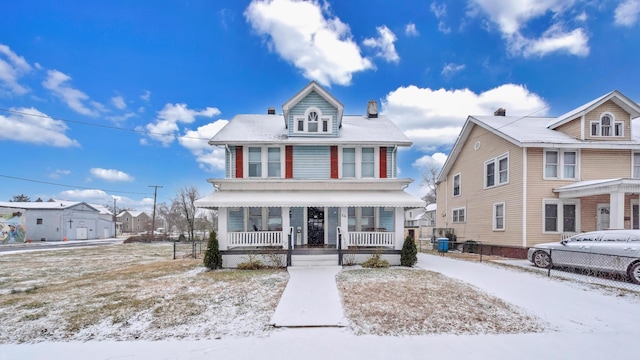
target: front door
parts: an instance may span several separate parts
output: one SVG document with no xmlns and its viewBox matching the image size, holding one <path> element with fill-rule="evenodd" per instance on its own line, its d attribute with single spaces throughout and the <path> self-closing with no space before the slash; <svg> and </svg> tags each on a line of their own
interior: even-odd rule
<svg viewBox="0 0 640 360">
<path fill-rule="evenodd" d="M 324 244 L 324 208 L 309 207 L 307 210 L 307 219 L 308 226 L 307 228 L 308 244 L 312 246 L 320 246 Z"/>
<path fill-rule="evenodd" d="M 610 228 L 610 209 L 609 204 L 598 204 L 597 207 L 597 230 L 605 230 Z"/>
</svg>

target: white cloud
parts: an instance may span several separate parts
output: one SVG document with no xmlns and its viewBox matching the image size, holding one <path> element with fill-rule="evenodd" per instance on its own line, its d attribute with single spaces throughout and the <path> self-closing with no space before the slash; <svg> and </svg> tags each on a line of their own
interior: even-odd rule
<svg viewBox="0 0 640 360">
<path fill-rule="evenodd" d="M 71 171 L 67 170 L 57 169 L 55 171 L 50 174 L 49 175 L 50 178 L 58 179 L 64 176 L 71 174 Z"/>
<path fill-rule="evenodd" d="M 333 84 L 350 85 L 354 73 L 374 68 L 370 60 L 361 56 L 359 46 L 353 41 L 349 26 L 341 22 L 339 18 L 330 16 L 328 6 L 321 6 L 317 1 L 273 0 L 269 1 L 253 0 L 245 11 L 244 15 L 255 31 L 260 34 L 267 36 L 268 45 L 270 49 L 302 71 L 304 76 L 327 86 Z"/>
<path fill-rule="evenodd" d="M 23 57 L 16 55 L 7 45 L 0 44 L 0 88 L 6 88 L 12 93 L 18 95 L 22 95 L 28 92 L 28 88 L 18 83 L 18 79 L 25 74 L 30 72 L 32 69 Z"/>
<path fill-rule="evenodd" d="M 123 97 L 119 95 L 118 96 L 112 97 L 111 100 L 112 104 L 118 109 L 122 110 L 126 108 L 126 103 Z"/>
<path fill-rule="evenodd" d="M 138 116 L 137 114 L 132 112 L 129 112 L 122 115 L 107 116 L 106 119 L 107 119 L 115 123 L 121 123 L 125 121 L 130 118 Z"/>
<path fill-rule="evenodd" d="M 443 68 L 441 72 L 442 75 L 447 76 L 447 77 L 452 75 L 465 69 L 466 66 L 463 64 L 447 63 Z"/>
<path fill-rule="evenodd" d="M 617 7 L 615 10 L 615 24 L 622 26 L 628 26 L 629 27 L 635 25 L 637 21 L 640 14 L 640 0 L 623 0 Z"/>
<path fill-rule="evenodd" d="M 221 113 L 217 108 L 208 107 L 203 110 L 190 110 L 186 104 L 180 103 L 178 104 L 166 104 L 164 108 L 159 112 L 155 122 L 146 125 L 146 129 L 150 138 L 161 142 L 165 147 L 170 145 L 175 140 L 175 134 L 179 131 L 179 127 L 177 123 L 192 123 L 196 117 L 207 117 L 211 118 Z"/>
<path fill-rule="evenodd" d="M 430 155 L 425 155 L 415 160 L 412 166 L 419 168 L 425 168 L 431 165 L 435 165 L 435 166 L 439 167 L 443 166 L 446 161 L 448 157 L 447 155 L 441 152 L 437 152 Z"/>
<path fill-rule="evenodd" d="M 91 168 L 90 173 L 95 177 L 103 180 L 115 182 L 131 182 L 135 179 L 132 176 L 126 173 L 119 170 L 111 169 L 95 168 Z"/>
<path fill-rule="evenodd" d="M 435 15 L 438 20 L 438 30 L 441 32 L 446 33 L 444 34 L 450 33 L 451 29 L 445 24 L 444 19 L 446 17 L 447 11 L 446 4 L 441 4 L 439 5 L 434 2 L 430 4 L 430 11 Z"/>
<path fill-rule="evenodd" d="M 86 202 L 92 204 L 96 204 L 100 205 L 114 202 L 112 196 L 108 195 L 105 191 L 97 189 L 74 189 L 60 192 L 55 198 L 62 199 L 69 201 L 81 201 Z"/>
<path fill-rule="evenodd" d="M 414 143 L 421 151 L 432 152 L 441 147 L 448 147 L 453 145 L 468 115 L 484 115 L 491 114 L 500 107 L 506 108 L 509 115 L 528 115 L 534 113 L 540 116 L 546 114 L 547 106 L 543 99 L 527 90 L 524 86 L 512 84 L 505 84 L 493 89 L 477 94 L 468 89 L 454 90 L 419 88 L 415 86 L 401 87 L 389 93 L 382 102 L 384 114 L 388 116 Z"/>
<path fill-rule="evenodd" d="M 179 143 L 184 147 L 188 149 L 195 155 L 201 169 L 212 172 L 216 170 L 224 170 L 225 166 L 225 154 L 224 149 L 219 148 L 209 145 L 208 141 L 222 129 L 228 122 L 227 120 L 219 120 L 200 127 L 196 131 L 187 130 L 184 135 L 179 137 Z"/>
<path fill-rule="evenodd" d="M 508 46 L 509 51 L 512 55 L 533 56 L 544 56 L 553 52 L 566 53 L 577 56 L 585 56 L 589 54 L 588 35 L 582 27 L 571 30 L 565 30 L 562 24 L 562 15 L 575 4 L 575 0 L 526 0 L 505 2 L 501 0 L 474 0 L 470 5 L 471 9 L 470 14 L 484 13 L 493 23 L 497 24 Z M 534 32 L 533 27 L 526 28 L 529 23 L 543 17 L 549 17 L 551 22 L 548 28 L 540 34 L 531 36 L 525 36 L 522 31 L 525 27 L 529 33 Z"/>
<path fill-rule="evenodd" d="M 81 146 L 77 141 L 66 136 L 67 126 L 64 122 L 54 119 L 34 108 L 10 108 L 11 113 L 7 116 L 0 115 L 0 140 L 7 140 L 40 145 L 47 145 L 57 147 L 68 147 Z"/>
<path fill-rule="evenodd" d="M 139 97 L 143 100 L 148 102 L 149 100 L 150 102 L 151 92 L 148 90 L 147 90 Z"/>
<path fill-rule="evenodd" d="M 71 80 L 71 77 L 57 70 L 47 70 L 47 77 L 42 83 L 45 88 L 51 91 L 55 95 L 59 97 L 73 110 L 81 114 L 91 116 L 98 116 L 100 111 L 104 111 L 104 107 L 99 103 L 91 101 L 88 95 L 85 93 L 68 85 L 67 82 Z M 84 101 L 88 101 L 93 107 L 92 109 L 85 105 Z"/>
<path fill-rule="evenodd" d="M 365 39 L 363 43 L 364 45 L 378 50 L 376 55 L 385 59 L 386 61 L 398 63 L 400 59 L 396 51 L 394 43 L 397 39 L 396 35 L 387 27 L 383 25 L 383 26 L 375 28 L 379 34 L 378 38 L 369 38 Z"/>
<path fill-rule="evenodd" d="M 405 27 L 405 35 L 415 37 L 415 36 L 419 36 L 419 33 L 417 29 L 415 24 L 410 22 Z"/>
</svg>

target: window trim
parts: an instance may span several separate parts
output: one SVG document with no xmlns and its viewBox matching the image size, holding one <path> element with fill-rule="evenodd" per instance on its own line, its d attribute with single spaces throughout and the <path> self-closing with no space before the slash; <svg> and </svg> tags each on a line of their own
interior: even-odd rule
<svg viewBox="0 0 640 360">
<path fill-rule="evenodd" d="M 484 162 L 484 179 L 483 181 L 484 189 L 487 189 L 508 184 L 510 175 L 509 172 L 510 163 L 509 158 L 509 151 L 503 154 L 490 159 Z M 506 174 L 506 181 L 502 182 L 500 180 L 500 168 L 499 170 L 500 161 L 506 159 L 507 163 Z M 493 173 L 493 184 L 488 186 L 488 173 L 487 168 L 489 164 L 494 164 Z"/>
<path fill-rule="evenodd" d="M 370 145 L 366 145 L 362 146 L 340 146 L 338 152 L 338 160 L 339 164 L 338 169 L 338 177 L 341 179 L 378 179 L 380 175 L 379 171 L 380 163 L 380 146 Z M 362 150 L 364 148 L 369 148 L 373 149 L 373 176 L 367 177 L 362 176 L 362 167 L 363 163 Z M 354 149 L 355 173 L 355 177 L 346 177 L 344 174 L 344 149 Z"/>
<path fill-rule="evenodd" d="M 542 216 L 542 234 L 560 234 L 564 232 L 564 205 L 575 205 L 575 231 L 571 231 L 577 233 L 581 231 L 580 228 L 581 221 L 580 216 L 580 200 L 562 199 L 556 199 L 549 198 L 543 199 L 541 208 Z M 557 205 L 556 231 L 546 231 L 546 217 L 545 206 L 552 204 Z"/>
<path fill-rule="evenodd" d="M 461 208 L 456 208 L 452 209 L 452 223 L 458 224 L 459 223 L 466 223 L 466 207 L 459 207 Z M 462 213 L 462 220 L 460 220 L 460 213 Z"/>
<path fill-rule="evenodd" d="M 452 194 L 453 197 L 457 197 L 461 196 L 461 173 L 456 173 L 458 174 L 453 175 L 453 179 Z M 456 178 L 458 183 L 456 188 Z M 457 194 L 456 192 L 457 189 Z"/>
<path fill-rule="evenodd" d="M 581 154 L 580 149 L 559 149 L 561 148 L 553 149 L 544 149 L 543 154 L 543 180 L 576 180 L 580 178 L 580 162 Z M 575 171 L 574 170 L 575 177 L 565 177 L 565 153 L 569 153 L 572 152 L 576 154 Z M 547 152 L 556 152 L 558 155 L 558 162 L 556 165 L 556 169 L 557 177 L 552 177 L 547 175 Z"/>
<path fill-rule="evenodd" d="M 635 151 L 633 152 L 632 152 L 631 171 L 631 178 L 634 179 L 640 179 L 640 151 Z M 634 176 L 636 167 L 635 160 L 636 156 L 637 156 L 639 160 L 637 166 L 639 170 L 638 171 L 639 176 L 637 177 Z"/>
<path fill-rule="evenodd" d="M 319 108 L 314 106 L 309 106 L 305 111 L 303 116 L 294 116 L 293 133 L 298 134 L 304 134 L 323 135 L 332 134 L 333 128 L 333 115 L 324 115 Z M 317 131 L 311 132 L 309 130 L 309 115 L 314 111 L 317 115 Z M 299 124 L 301 120 L 303 123 L 303 129 L 299 131 Z M 327 128 L 325 132 L 323 124 L 326 120 L 327 124 Z"/>
<path fill-rule="evenodd" d="M 277 179 L 281 179 L 285 177 L 286 166 L 285 162 L 285 150 L 284 146 L 278 146 L 262 145 L 256 146 L 244 145 L 243 148 L 243 173 L 244 178 L 254 179 L 267 178 Z M 260 160 L 261 176 L 249 176 L 249 158 L 250 148 L 260 148 Z M 278 147 L 279 151 L 280 173 L 280 177 L 269 177 L 269 149 Z"/>
<path fill-rule="evenodd" d="M 493 204 L 492 209 L 493 207 L 492 224 L 492 230 L 495 231 L 506 231 L 506 203 L 504 202 L 498 202 Z M 497 210 L 498 206 L 502 206 L 502 227 L 499 228 L 497 225 Z"/>
<path fill-rule="evenodd" d="M 624 137 L 624 121 L 616 121 L 616 118 L 614 114 L 610 112 L 604 112 L 600 115 L 598 120 L 594 120 L 589 122 L 589 132 L 591 137 L 608 138 L 615 138 Z M 602 135 L 602 130 L 604 126 L 602 123 L 604 117 L 609 117 L 610 119 L 609 130 L 610 135 Z M 616 130 L 620 125 L 620 134 L 618 135 L 616 134 Z"/>
</svg>

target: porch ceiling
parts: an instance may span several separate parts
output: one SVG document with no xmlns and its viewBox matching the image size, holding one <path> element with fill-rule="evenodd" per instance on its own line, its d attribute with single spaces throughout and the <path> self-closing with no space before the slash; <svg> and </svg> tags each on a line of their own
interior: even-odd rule
<svg viewBox="0 0 640 360">
<path fill-rule="evenodd" d="M 196 201 L 196 206 L 206 208 L 231 207 L 333 207 L 401 207 L 410 208 L 425 207 L 425 202 L 403 191 L 320 191 L 218 191 Z"/>
<path fill-rule="evenodd" d="M 635 179 L 617 178 L 615 179 L 605 179 L 584 181 L 578 182 L 553 189 L 554 192 L 558 193 L 559 198 L 576 198 L 588 196 L 600 195 L 616 193 L 640 193 L 640 179 Z"/>
</svg>

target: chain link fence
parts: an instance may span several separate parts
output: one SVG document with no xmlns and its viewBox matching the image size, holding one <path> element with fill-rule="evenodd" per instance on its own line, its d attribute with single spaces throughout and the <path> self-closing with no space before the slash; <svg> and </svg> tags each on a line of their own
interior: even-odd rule
<svg viewBox="0 0 640 360">
<path fill-rule="evenodd" d="M 178 259 L 191 258 L 196 259 L 202 256 L 206 249 L 206 242 L 203 240 L 197 240 L 195 241 L 187 241 L 183 242 L 179 241 L 173 241 L 173 259 Z"/>
</svg>

